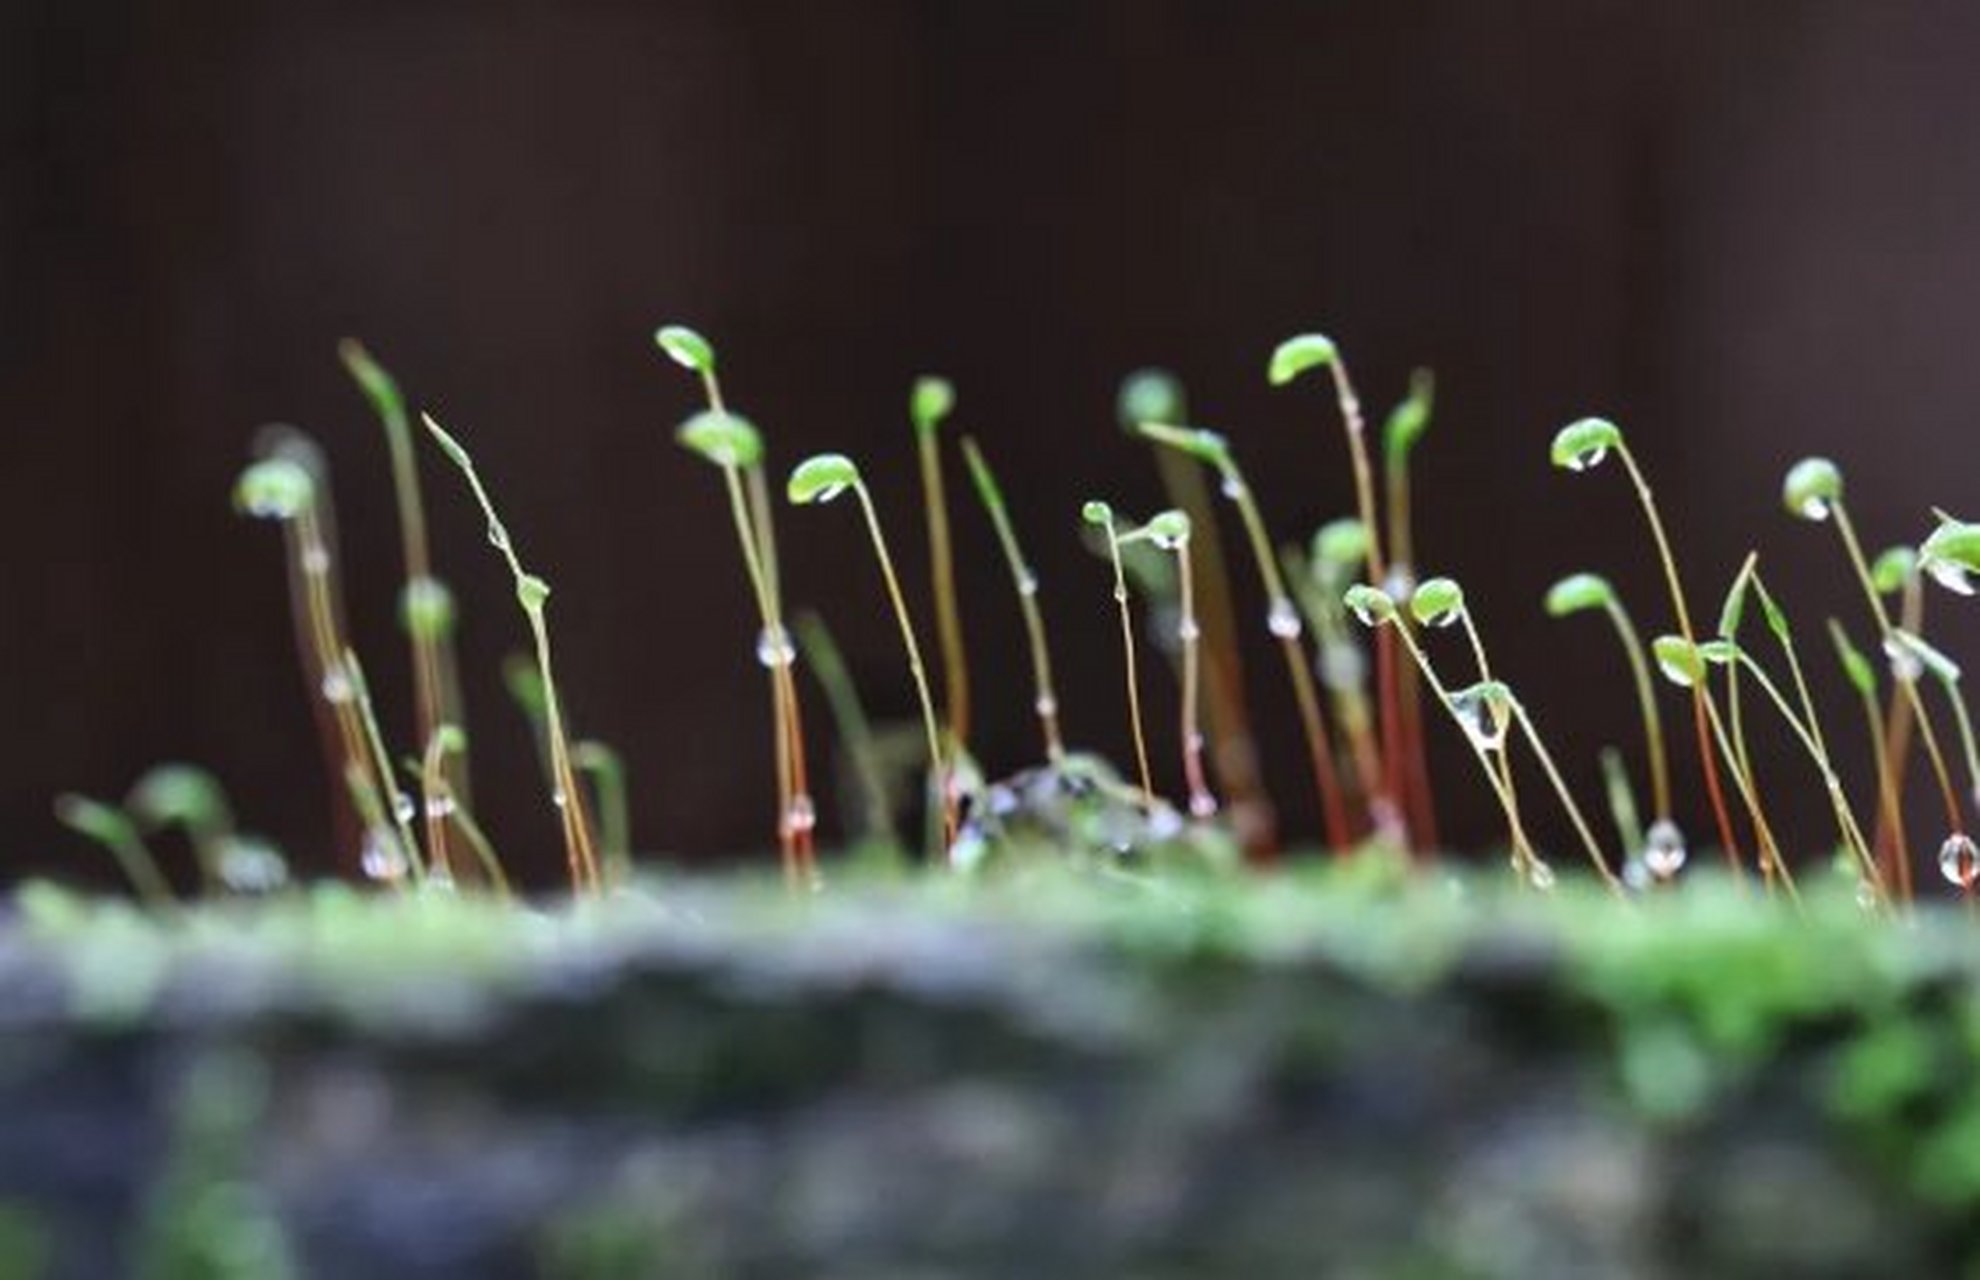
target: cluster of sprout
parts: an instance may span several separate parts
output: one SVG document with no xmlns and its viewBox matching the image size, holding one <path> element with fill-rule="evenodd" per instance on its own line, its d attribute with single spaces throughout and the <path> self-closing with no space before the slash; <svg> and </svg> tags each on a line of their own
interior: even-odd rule
<svg viewBox="0 0 1980 1280">
<path fill-rule="evenodd" d="M 801 507 L 854 499 L 900 636 L 919 713 L 918 773 L 925 778 L 930 862 L 982 867 L 998 834 L 1030 820 L 1057 834 L 1097 831 L 1111 860 L 1209 836 L 1228 837 L 1259 861 L 1278 850 L 1277 817 L 1261 783 L 1242 685 L 1242 640 L 1215 494 L 1228 501 L 1265 605 L 1263 631 L 1280 651 L 1327 845 L 1340 855 L 1377 844 L 1427 860 L 1437 852 L 1435 800 L 1425 759 L 1425 701 L 1458 731 L 1504 821 L 1513 874 L 1542 892 L 1557 881 L 1521 791 L 1516 756 L 1530 758 L 1598 880 L 1619 896 L 1647 891 L 1678 878 L 1689 858 L 1656 675 L 1681 688 L 1691 709 L 1703 795 L 1729 870 L 1792 899 L 1799 891 L 1753 764 L 1746 704 L 1754 692 L 1810 761 L 1865 907 L 1886 910 L 1913 897 L 1904 792 L 1914 742 L 1928 762 L 1947 826 L 1937 862 L 1944 879 L 1970 894 L 1980 870 L 1966 815 L 1980 804 L 1980 758 L 1956 663 L 1924 638 L 1925 580 L 1971 596 L 1980 570 L 1980 526 L 1944 515 L 1920 545 L 1866 557 L 1834 462 L 1807 458 L 1787 472 L 1782 502 L 1795 518 L 1835 527 L 1888 663 L 1890 692 L 1840 620 L 1826 622 L 1837 659 L 1862 708 L 1878 778 L 1875 820 L 1865 825 L 1849 796 L 1786 613 L 1750 556 L 1726 592 L 1713 631 L 1699 625 L 1650 483 L 1616 423 L 1588 417 L 1559 430 L 1550 450 L 1556 468 L 1590 473 L 1614 457 L 1629 481 L 1665 583 L 1668 629 L 1646 635 L 1608 578 L 1583 570 L 1556 581 L 1543 600 L 1550 616 L 1603 615 L 1630 674 L 1648 778 L 1649 823 L 1618 750 L 1602 755 L 1619 854 L 1607 852 L 1524 699 L 1492 664 L 1479 614 L 1455 578 L 1418 575 L 1409 464 L 1432 419 L 1434 382 L 1419 371 L 1373 442 L 1343 353 L 1331 339 L 1309 332 L 1278 345 L 1265 370 L 1274 387 L 1325 372 L 1345 441 L 1356 508 L 1296 545 L 1277 545 L 1229 437 L 1190 422 L 1180 384 L 1158 369 L 1130 374 L 1117 401 L 1122 427 L 1151 445 L 1170 505 L 1142 522 L 1096 498 L 1078 513 L 1105 559 L 1120 638 L 1133 782 L 1065 743 L 1039 581 L 984 448 L 963 435 L 959 452 L 1008 570 L 1024 626 L 1043 764 L 989 783 L 974 758 L 967 646 L 956 581 L 944 428 L 958 405 L 954 387 L 937 376 L 916 380 L 908 399 L 924 512 L 940 680 L 933 678 L 875 498 L 857 461 L 836 451 L 805 457 L 785 474 L 782 497 Z M 401 618 L 412 655 L 415 751 L 395 759 L 348 632 L 328 475 L 320 448 L 294 428 L 267 428 L 234 491 L 237 509 L 283 529 L 296 634 L 341 832 L 366 878 L 414 890 L 509 889 L 500 858 L 472 814 L 467 730 L 454 648 L 456 603 L 433 566 L 411 416 L 393 378 L 355 342 L 339 353 L 385 430 L 402 538 Z M 793 886 L 821 886 L 814 799 L 796 667 L 806 653 L 852 759 L 870 836 L 892 841 L 896 801 L 871 728 L 822 620 L 787 611 L 765 434 L 725 402 L 714 345 L 695 330 L 672 324 L 654 334 L 659 351 L 697 377 L 704 403 L 677 427 L 676 441 L 719 473 L 756 620 L 755 651 L 769 682 L 780 863 Z M 554 676 L 545 580 L 526 567 L 466 447 L 429 414 L 419 416 L 425 434 L 464 479 L 509 570 L 532 647 L 506 673 L 536 737 L 574 893 L 594 896 L 632 873 L 625 767 L 606 745 L 575 737 Z M 60 817 L 108 849 L 143 899 L 167 905 L 174 894 L 144 838 L 169 826 L 186 831 L 203 883 L 219 891 L 265 892 L 287 880 L 287 864 L 266 842 L 237 834 L 217 781 L 180 766 L 151 774 L 122 806 L 65 795 Z M 1134 599 L 1177 680 L 1181 805 L 1169 803 L 1150 754 Z M 1935 700 L 1952 716 L 1966 795 L 1933 708 Z M 1771 669 L 1746 638 L 1751 611 L 1779 665 Z M 1436 653 L 1438 632 L 1462 637 L 1457 658 Z"/>
</svg>

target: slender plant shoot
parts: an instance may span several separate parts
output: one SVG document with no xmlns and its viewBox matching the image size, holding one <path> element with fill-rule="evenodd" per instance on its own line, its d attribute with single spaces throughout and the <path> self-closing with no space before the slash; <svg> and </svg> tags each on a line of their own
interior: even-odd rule
<svg viewBox="0 0 1980 1280">
<path fill-rule="evenodd" d="M 1104 531 L 1113 578 L 1112 593 L 1119 617 L 1130 724 L 1139 775 L 1142 797 L 1151 803 L 1155 798 L 1145 739 L 1138 687 L 1137 663 L 1128 590 L 1120 553 L 1120 538 L 1114 513 L 1107 503 L 1089 500 L 1082 506 L 1082 520 Z"/>
<path fill-rule="evenodd" d="M 1384 553 L 1364 418 L 1345 361 L 1334 342 L 1324 335 L 1309 333 L 1286 340 L 1275 349 L 1268 366 L 1268 381 L 1274 386 L 1286 386 L 1311 369 L 1324 367 L 1330 373 L 1350 455 L 1359 517 L 1367 534 L 1364 546 L 1368 583 L 1393 590 L 1388 561 Z M 1377 697 L 1384 764 L 1381 789 L 1367 798 L 1377 830 L 1406 849 L 1411 846 L 1402 800 L 1405 757 L 1394 632 L 1383 630 L 1376 635 Z"/>
<path fill-rule="evenodd" d="M 862 826 L 865 839 L 877 845 L 899 848 L 899 836 L 894 821 L 891 794 L 872 728 L 838 646 L 824 620 L 817 613 L 805 612 L 794 618 L 795 635 L 816 679 L 823 690 L 837 726 L 840 742 L 857 783 L 863 817 Z"/>
<path fill-rule="evenodd" d="M 1181 727 L 1180 734 L 1189 811 L 1195 818 L 1206 819 L 1217 813 L 1217 803 L 1208 786 L 1202 758 L 1203 742 L 1199 711 L 1201 629 L 1195 611 L 1195 595 L 1189 549 L 1192 526 L 1186 513 L 1173 509 L 1154 516 L 1147 524 L 1125 536 L 1124 540 L 1146 540 L 1158 548 L 1175 554 L 1179 585 L 1177 631 L 1182 653 Z"/>
<path fill-rule="evenodd" d="M 1435 379 L 1429 369 L 1418 369 L 1412 374 L 1408 395 L 1393 408 L 1384 425 L 1383 442 L 1385 484 L 1388 507 L 1391 587 L 1398 590 L 1414 590 L 1416 557 L 1410 463 L 1417 445 L 1429 427 L 1434 405 Z M 1420 676 L 1414 664 L 1401 664 L 1397 670 L 1400 719 L 1398 727 L 1405 773 L 1399 784 L 1407 810 L 1411 835 L 1419 849 L 1437 849 L 1438 843 L 1434 798 L 1428 771 L 1421 704 Z"/>
<path fill-rule="evenodd" d="M 1680 637 L 1695 647 L 1697 638 L 1676 560 L 1652 490 L 1619 427 L 1604 418 L 1583 418 L 1561 429 L 1552 442 L 1550 456 L 1554 466 L 1572 472 L 1586 472 L 1600 465 L 1612 451 L 1618 456 L 1626 470 L 1653 540 L 1664 575 Z M 1705 681 L 1691 684 L 1695 727 L 1703 777 L 1728 865 L 1737 873 L 1742 870 L 1739 849 L 1718 775 L 1711 722 L 1714 715 Z"/>
<path fill-rule="evenodd" d="M 945 379 L 926 375 L 916 380 L 909 399 L 922 485 L 938 636 L 943 656 L 944 680 L 944 709 L 955 755 L 967 753 L 970 722 L 970 690 L 966 648 L 956 588 L 950 518 L 940 450 L 940 426 L 954 409 L 954 387 Z"/>
<path fill-rule="evenodd" d="M 154 909 L 171 910 L 176 902 L 169 884 L 131 818 L 117 806 L 75 794 L 64 794 L 55 800 L 55 816 L 63 825 L 98 844 L 110 854 L 140 902 Z"/>
<path fill-rule="evenodd" d="M 941 803 L 945 854 L 954 845 L 957 832 L 956 796 L 951 781 L 919 643 L 872 499 L 855 462 L 844 454 L 828 453 L 805 458 L 790 474 L 786 488 L 788 500 L 798 506 L 830 503 L 850 491 L 857 499 L 878 565 L 882 574 L 901 635 L 922 714 L 931 768 Z"/>
<path fill-rule="evenodd" d="M 433 571 L 430 542 L 414 442 L 402 393 L 394 378 L 356 340 L 346 339 L 337 348 L 342 362 L 378 416 L 386 434 L 401 535 L 404 580 L 399 613 L 410 642 L 414 688 L 416 740 L 430 742 L 442 724 L 463 725 L 454 637 L 456 614 L 452 592 Z M 460 797 L 468 794 L 467 761 L 464 753 L 449 755 L 443 777 L 448 790 Z M 444 823 L 429 827 L 429 856 L 436 870 L 449 871 L 451 864 Z M 429 809 L 439 802 L 440 792 L 423 779 L 423 802 Z"/>
<path fill-rule="evenodd" d="M 973 438 L 964 435 L 960 443 L 976 493 L 994 529 L 1014 585 L 1027 636 L 1035 693 L 1033 706 L 1040 723 L 1047 762 L 1057 765 L 1065 754 L 1059 719 L 1059 703 L 1055 688 L 1048 642 L 1038 598 L 1039 582 L 1018 542 L 1000 485 Z"/>
<path fill-rule="evenodd" d="M 430 415 L 423 414 L 421 421 L 444 455 L 458 468 L 486 519 L 488 541 L 502 555 L 512 574 L 518 603 L 531 631 L 544 698 L 547 736 L 554 778 L 551 797 L 562 827 L 570 878 L 575 892 L 597 895 L 604 885 L 582 790 L 578 785 L 555 677 L 546 614 L 551 585 L 524 567 L 505 524 L 500 518 L 467 450 Z"/>
<path fill-rule="evenodd" d="M 1220 475 L 1223 493 L 1237 506 L 1268 599 L 1267 628 L 1280 644 L 1309 750 L 1310 761 L 1329 845 L 1338 853 L 1347 853 L 1353 840 L 1332 747 L 1321 713 L 1315 682 L 1300 641 L 1304 629 L 1297 606 L 1287 590 L 1255 499 L 1224 437 L 1208 430 L 1145 422 L 1137 427 L 1142 436 L 1214 467 Z"/>
<path fill-rule="evenodd" d="M 1916 686 L 1921 671 L 1912 654 L 1900 641 L 1898 632 L 1874 579 L 1844 500 L 1844 481 L 1840 469 L 1828 458 L 1810 457 L 1793 465 L 1783 483 L 1783 503 L 1792 515 L 1812 523 L 1834 523 L 1851 566 L 1871 608 L 1894 680 L 1910 707 L 1920 738 L 1937 780 L 1949 828 L 1949 839 L 1966 834 L 1965 819 L 1951 780 L 1951 774 L 1935 728 Z"/>
<path fill-rule="evenodd" d="M 1648 659 L 1638 630 L 1616 590 L 1606 579 L 1591 573 L 1577 573 L 1559 580 L 1546 594 L 1545 609 L 1555 619 L 1600 609 L 1607 616 L 1624 652 L 1635 687 L 1652 784 L 1653 821 L 1643 849 L 1646 868 L 1662 879 L 1674 874 L 1688 856 L 1684 837 L 1673 817 L 1668 753 Z"/>
<path fill-rule="evenodd" d="M 1260 773 L 1260 752 L 1253 737 L 1245 683 L 1242 649 L 1225 546 L 1203 460 L 1185 452 L 1156 445 L 1152 452 L 1170 507 L 1182 510 L 1192 521 L 1191 557 L 1202 642 L 1205 698 L 1214 769 L 1234 829 L 1250 857 L 1265 861 L 1276 853 L 1276 814 Z M 1141 422 L 1188 422 L 1186 395 L 1180 381 L 1167 371 L 1149 368 L 1132 372 L 1122 381 L 1117 398 L 1117 419 L 1124 430 L 1137 434 Z"/>
</svg>

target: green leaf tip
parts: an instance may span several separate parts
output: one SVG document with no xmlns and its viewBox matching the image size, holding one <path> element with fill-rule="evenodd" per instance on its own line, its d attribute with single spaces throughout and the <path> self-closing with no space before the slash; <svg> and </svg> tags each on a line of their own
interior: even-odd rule
<svg viewBox="0 0 1980 1280">
<path fill-rule="evenodd" d="M 1706 661 L 1700 650 L 1700 646 L 1678 635 L 1662 635 L 1652 641 L 1652 653 L 1661 672 L 1673 683 L 1684 688 L 1692 688 L 1704 680 L 1706 673 Z"/>
<path fill-rule="evenodd" d="M 340 341 L 337 348 L 339 357 L 352 378 L 380 416 L 395 421 L 403 420 L 405 411 L 402 393 L 394 378 L 376 361 L 358 340 L 347 338 Z"/>
<path fill-rule="evenodd" d="M 420 418 L 423 426 L 452 463 L 464 471 L 472 473 L 474 469 L 472 459 L 465 447 L 439 423 L 431 414 L 422 412 Z"/>
<path fill-rule="evenodd" d="M 1826 521 L 1843 495 L 1843 477 L 1839 468 L 1832 460 L 1822 457 L 1808 457 L 1794 464 L 1787 473 L 1783 483 L 1783 502 L 1788 511 L 1799 518 L 1815 522 Z"/>
<path fill-rule="evenodd" d="M 64 826 L 96 842 L 113 848 L 135 842 L 139 838 L 136 825 L 127 813 L 118 806 L 75 793 L 64 793 L 56 798 L 54 805 L 55 818 Z"/>
<path fill-rule="evenodd" d="M 1391 411 L 1385 423 L 1383 437 L 1385 455 L 1393 462 L 1399 463 L 1407 459 L 1428 428 L 1434 405 L 1435 377 L 1430 369 L 1419 368 L 1412 373 L 1408 394 Z"/>
<path fill-rule="evenodd" d="M 1920 568 L 1920 553 L 1908 546 L 1894 546 L 1880 553 L 1871 567 L 1872 584 L 1881 595 L 1894 595 L 1903 591 Z"/>
<path fill-rule="evenodd" d="M 315 498 L 315 481 L 308 469 L 293 458 L 278 456 L 260 460 L 249 465 L 238 477 L 233 492 L 233 502 L 237 511 L 254 518 L 286 521 L 300 516 L 312 506 Z"/>
<path fill-rule="evenodd" d="M 918 433 L 925 435 L 934 433 L 953 410 L 955 402 L 954 386 L 946 379 L 938 376 L 923 376 L 916 379 L 910 394 L 910 416 Z"/>
<path fill-rule="evenodd" d="M 1426 626 L 1442 628 L 1454 625 L 1463 617 L 1465 610 L 1465 596 L 1460 584 L 1447 577 L 1432 577 L 1419 585 L 1410 597 L 1411 612 L 1418 622 Z"/>
<path fill-rule="evenodd" d="M 421 576 L 407 582 L 400 595 L 400 623 L 409 634 L 422 639 L 441 639 L 453 634 L 456 620 L 456 608 L 453 594 L 444 582 L 431 576 Z"/>
<path fill-rule="evenodd" d="M 1343 603 L 1363 625 L 1371 627 L 1379 626 L 1392 621 L 1397 617 L 1397 606 L 1395 601 L 1385 590 L 1365 584 L 1357 584 L 1344 592 Z"/>
<path fill-rule="evenodd" d="M 547 581 L 533 574 L 523 573 L 516 577 L 516 591 L 519 604 L 528 613 L 533 614 L 540 613 L 551 594 L 551 587 Z"/>
<path fill-rule="evenodd" d="M 687 419 L 676 429 L 676 443 L 723 469 L 752 467 L 763 461 L 764 449 L 760 433 L 750 421 L 734 413 L 712 409 L 698 412 Z"/>
<path fill-rule="evenodd" d="M 1089 500 L 1082 505 L 1081 514 L 1083 521 L 1088 524 L 1102 527 L 1111 526 L 1114 520 L 1113 510 L 1108 503 L 1096 500 Z"/>
<path fill-rule="evenodd" d="M 189 764 L 163 764 L 148 770 L 133 787 L 126 801 L 126 810 L 140 821 L 154 828 L 176 823 L 191 828 L 210 828 L 231 824 L 231 818 L 224 790 L 215 776 L 204 768 Z"/>
<path fill-rule="evenodd" d="M 981 501 L 986 509 L 1000 513 L 1006 510 L 1004 495 L 994 473 L 973 437 L 965 435 L 961 440 L 962 452 L 973 483 Z"/>
<path fill-rule="evenodd" d="M 1549 590 L 1545 598 L 1545 610 L 1551 617 L 1559 618 L 1590 610 L 1608 607 L 1618 599 L 1612 584 L 1605 578 L 1596 574 L 1583 572 L 1569 575 L 1556 582 Z"/>
<path fill-rule="evenodd" d="M 1590 417 L 1581 419 L 1561 429 L 1552 442 L 1550 453 L 1553 466 L 1572 471 L 1585 471 L 1600 465 L 1610 451 L 1622 446 L 1623 438 L 1620 428 L 1607 419 Z"/>
<path fill-rule="evenodd" d="M 1279 344 L 1272 354 L 1268 368 L 1268 380 L 1272 386 L 1282 386 L 1291 382 L 1312 368 L 1332 365 L 1338 360 L 1338 351 L 1333 341 L 1322 334 L 1308 333 L 1290 338 Z"/>
<path fill-rule="evenodd" d="M 1137 532 L 1137 536 L 1144 536 L 1160 549 L 1168 551 L 1179 551 L 1188 544 L 1192 529 L 1190 517 L 1181 510 L 1170 509 L 1162 512 L 1153 517 Z"/>
<path fill-rule="evenodd" d="M 706 375 L 716 368 L 716 353 L 711 343 L 701 333 L 687 326 L 671 324 L 656 329 L 654 340 L 659 349 L 678 364 L 691 371 Z"/>
<path fill-rule="evenodd" d="M 1186 395 L 1180 380 L 1166 369 L 1147 367 L 1132 371 L 1121 381 L 1116 400 L 1117 419 L 1124 429 L 1134 431 L 1140 423 L 1182 422 L 1187 420 Z"/>
<path fill-rule="evenodd" d="M 860 471 L 852 459 L 840 453 L 825 453 L 806 458 L 792 471 L 787 482 L 787 498 L 794 504 L 810 504 L 830 502 L 860 484 Z"/>
<path fill-rule="evenodd" d="M 1941 512 L 1939 526 L 1920 547 L 1920 565 L 1943 587 L 1958 594 L 1969 596 L 1976 594 L 1974 577 L 1980 574 L 1980 525 L 1955 519 Z"/>
<path fill-rule="evenodd" d="M 1201 461 L 1220 468 L 1228 465 L 1230 458 L 1229 444 L 1225 437 L 1213 431 L 1155 422 L 1141 422 L 1134 425 L 1134 432 L 1153 442 L 1172 448 L 1196 458 Z"/>
<path fill-rule="evenodd" d="M 1311 557 L 1316 564 L 1337 568 L 1356 568 L 1366 561 L 1370 542 L 1366 525 L 1359 518 L 1349 517 L 1332 521 L 1322 526 L 1314 533 L 1311 543 Z"/>
<path fill-rule="evenodd" d="M 1878 680 L 1874 666 L 1852 640 L 1839 621 L 1830 617 L 1828 624 L 1830 636 L 1846 676 L 1858 693 L 1867 697 L 1875 697 L 1878 689 Z"/>
</svg>

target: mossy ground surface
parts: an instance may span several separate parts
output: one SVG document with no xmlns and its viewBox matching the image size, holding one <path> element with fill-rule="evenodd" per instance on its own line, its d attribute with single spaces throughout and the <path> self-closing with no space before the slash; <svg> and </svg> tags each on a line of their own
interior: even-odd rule
<svg viewBox="0 0 1980 1280">
<path fill-rule="evenodd" d="M 1238 880 L 1034 872 L 987 881 L 852 879 L 800 898 L 760 879 L 670 880 L 586 906 L 509 907 L 464 897 L 368 897 L 341 888 L 154 917 L 37 888 L 0 933 L 0 1109 L 98 1108 L 140 1137 L 86 1176 L 37 1178 L 30 1137 L 0 1169 L 6 1229 L 55 1276 L 72 1274 L 77 1215 L 108 1208 L 127 1219 L 120 1258 L 194 1258 L 178 1274 L 363 1273 L 431 1254 L 430 1275 L 782 1274 L 1228 1274 L 1351 1264 L 1366 1275 L 1811 1274 L 1966 1267 L 1980 1249 L 1980 925 L 1956 906 L 1871 917 L 1845 892 L 1810 892 L 1798 909 L 1710 875 L 1628 903 L 1571 882 L 1544 896 L 1492 879 L 1401 872 L 1372 860 Z M 398 1196 L 454 1204 L 448 1221 L 408 1214 Z M 239 1252 L 261 1270 L 222 1270 L 200 1249 Z"/>
</svg>

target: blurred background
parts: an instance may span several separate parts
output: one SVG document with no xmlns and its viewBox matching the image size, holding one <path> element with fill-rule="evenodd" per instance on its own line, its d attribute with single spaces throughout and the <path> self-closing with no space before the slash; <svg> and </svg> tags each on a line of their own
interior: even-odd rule
<svg viewBox="0 0 1980 1280">
<path fill-rule="evenodd" d="M 258 424 L 287 420 L 319 434 L 335 466 L 356 633 L 396 739 L 409 740 L 406 657 L 392 618 L 399 562 L 383 437 L 334 358 L 337 338 L 356 334 L 475 449 L 527 559 L 555 584 L 552 619 L 571 716 L 630 760 L 639 845 L 703 859 L 768 848 L 773 812 L 767 710 L 746 594 L 715 475 L 670 441 L 697 393 L 651 346 L 656 323 L 691 322 L 720 345 L 730 399 L 765 428 L 779 463 L 830 447 L 861 458 L 929 627 L 906 394 L 915 373 L 942 371 L 959 387 L 956 421 L 991 451 L 1044 580 L 1070 736 L 1125 760 L 1126 734 L 1105 569 L 1080 546 L 1076 508 L 1091 495 L 1144 514 L 1162 502 L 1150 457 L 1113 424 L 1115 386 L 1130 367 L 1162 363 L 1187 380 L 1194 417 L 1234 438 L 1277 536 L 1299 539 L 1353 500 L 1335 409 L 1318 384 L 1269 390 L 1263 366 L 1275 342 L 1304 328 L 1333 334 L 1378 416 L 1421 364 L 1439 374 L 1438 416 L 1419 455 L 1422 567 L 1464 579 L 1494 647 L 1593 806 L 1597 747 L 1638 741 L 1624 668 L 1599 623 L 1546 621 L 1539 596 L 1561 572 L 1598 567 L 1621 583 L 1648 627 L 1668 626 L 1649 549 L 1620 474 L 1564 478 L 1544 458 L 1554 428 L 1590 411 L 1618 418 L 1658 483 L 1699 610 L 1708 616 L 1745 551 L 1759 547 L 1838 717 L 1850 713 L 1818 624 L 1831 611 L 1868 630 L 1831 532 L 1789 520 L 1777 499 L 1782 470 L 1805 452 L 1836 455 L 1872 546 L 1924 535 L 1930 504 L 1980 510 L 1970 299 L 1980 295 L 1980 10 L 1960 3 L 1209 3 L 302 3 L 10 0 L 0 14 L 0 838 L 12 870 L 82 861 L 48 810 L 58 789 L 117 794 L 156 759 L 198 759 L 224 776 L 248 825 L 275 833 L 312 868 L 333 865 L 315 740 L 290 641 L 279 538 L 231 513 L 227 495 Z M 526 639 L 505 577 L 459 484 L 425 455 L 440 570 L 458 589 L 485 819 L 516 863 L 554 875 L 557 831 L 497 668 Z M 826 612 L 877 715 L 908 716 L 912 694 L 857 519 L 835 509 L 782 512 L 791 600 Z M 951 473 L 984 763 L 1003 773 L 1036 755 L 1020 628 L 995 547 L 957 469 Z M 1316 832 L 1298 737 L 1249 573 L 1239 573 L 1255 716 L 1289 837 Z M 1498 826 L 1449 726 L 1435 725 L 1433 760 L 1455 844 L 1490 842 Z M 1758 734 L 1796 849 L 1829 839 L 1813 779 L 1769 727 Z M 1938 596 L 1946 648 L 1980 660 L 1980 617 Z M 1150 675 L 1158 770 L 1175 780 L 1167 682 Z M 1837 719 L 1863 809 L 1873 797 L 1856 721 Z M 1696 765 L 1680 731 L 1675 775 L 1692 796 Z M 832 741 L 814 692 L 814 751 Z"/>
</svg>

